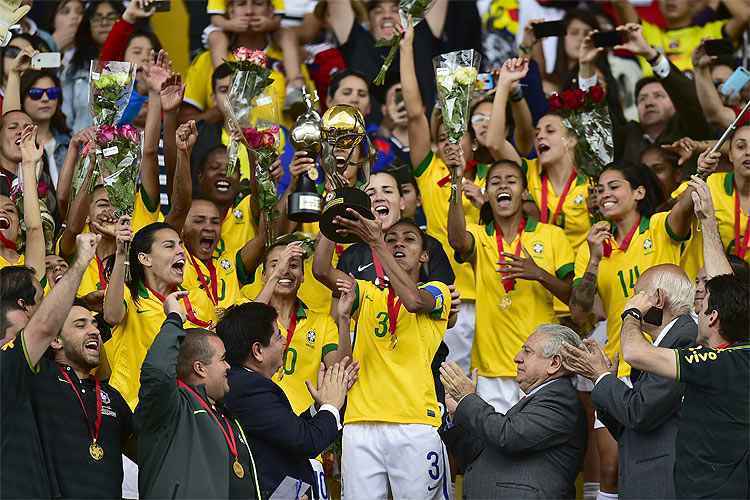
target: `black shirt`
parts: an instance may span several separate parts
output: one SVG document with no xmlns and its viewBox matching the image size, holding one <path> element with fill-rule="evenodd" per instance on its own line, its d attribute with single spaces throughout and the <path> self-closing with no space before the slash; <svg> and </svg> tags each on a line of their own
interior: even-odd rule
<svg viewBox="0 0 750 500">
<path fill-rule="evenodd" d="M 686 385 L 676 443 L 675 482 L 677 498 L 747 498 L 750 491 L 750 376 L 750 343 L 745 342 L 726 349 L 715 350 L 701 347 L 677 349 L 678 380 Z"/>
<path fill-rule="evenodd" d="M 70 366 L 60 365 L 44 357 L 40 362 L 40 372 L 31 380 L 31 395 L 48 469 L 51 476 L 55 478 L 61 495 L 66 498 L 121 498 L 123 477 L 122 454 L 123 447 L 133 433 L 132 412 L 120 394 L 105 382 L 101 382 L 102 420 L 97 442 L 103 448 L 104 454 L 102 460 L 96 461 L 89 455 L 89 447 L 92 441 L 89 429 L 93 429 L 96 416 L 95 382 L 92 378 L 80 380 Z M 65 371 L 78 390 L 86 409 L 84 415 L 80 402 L 73 389 L 62 374 L 61 369 Z"/>
<path fill-rule="evenodd" d="M 388 52 L 389 47 L 375 47 L 376 41 L 371 33 L 355 20 L 350 31 L 348 39 L 339 48 L 349 68 L 366 76 L 369 81 L 373 81 L 377 75 Z M 427 110 L 431 110 L 435 101 L 435 79 L 432 58 L 441 52 L 441 43 L 433 34 L 427 22 L 423 21 L 415 27 L 414 42 L 414 48 L 415 68 L 423 101 Z M 371 91 L 376 99 L 381 104 L 385 102 L 385 93 L 390 85 L 400 81 L 400 56 L 398 52 L 386 75 L 385 83 L 381 86 L 371 85 Z"/>
</svg>

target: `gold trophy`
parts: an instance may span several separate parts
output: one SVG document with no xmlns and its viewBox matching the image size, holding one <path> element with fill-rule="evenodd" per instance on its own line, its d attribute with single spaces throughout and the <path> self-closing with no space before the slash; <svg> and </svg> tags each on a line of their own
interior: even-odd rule
<svg viewBox="0 0 750 500">
<path fill-rule="evenodd" d="M 318 178 L 318 172 L 317 167 L 313 167 L 299 177 L 295 191 L 288 198 L 288 218 L 296 222 L 313 222 L 320 220 L 322 199 L 317 191 L 315 182 Z M 317 94 L 314 90 L 311 96 L 303 86 L 303 96 L 307 110 L 297 118 L 295 126 L 291 131 L 290 136 L 292 144 L 297 151 L 306 151 L 309 157 L 316 158 L 321 150 L 321 117 L 314 107 L 317 100 Z"/>
<path fill-rule="evenodd" d="M 359 165 L 358 176 L 360 181 L 365 183 L 369 180 L 370 162 L 374 155 L 373 149 L 367 138 L 364 119 L 359 110 L 349 105 L 335 105 L 328 109 L 322 117 L 321 130 L 322 141 L 321 146 L 321 163 L 332 189 L 326 196 L 320 220 L 320 230 L 330 240 L 340 243 L 349 243 L 360 242 L 359 238 L 353 235 L 340 235 L 336 231 L 339 227 L 332 222 L 337 216 L 350 218 L 346 210 L 352 208 L 365 218 L 374 219 L 371 209 L 371 203 L 368 195 L 361 190 L 350 186 L 344 174 L 347 166 L 351 165 L 353 155 L 357 148 L 365 141 L 368 151 L 368 158 Z"/>
</svg>

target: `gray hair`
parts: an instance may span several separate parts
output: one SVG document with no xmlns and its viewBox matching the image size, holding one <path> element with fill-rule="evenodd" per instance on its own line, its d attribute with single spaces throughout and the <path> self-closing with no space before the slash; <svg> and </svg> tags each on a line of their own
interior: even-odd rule
<svg viewBox="0 0 750 500">
<path fill-rule="evenodd" d="M 673 314 L 677 316 L 688 314 L 693 308 L 695 292 L 695 283 L 683 272 L 679 273 L 675 272 L 658 272 L 653 276 L 650 288 L 653 290 L 660 289 L 664 292 L 668 301 L 667 305 Z"/>
<path fill-rule="evenodd" d="M 543 356 L 548 358 L 560 353 L 561 348 L 564 343 L 580 348 L 584 346 L 580 337 L 575 331 L 568 327 L 557 324 L 543 324 L 536 328 L 535 333 L 541 333 L 547 335 L 548 339 L 543 348 L 542 352 Z"/>
</svg>

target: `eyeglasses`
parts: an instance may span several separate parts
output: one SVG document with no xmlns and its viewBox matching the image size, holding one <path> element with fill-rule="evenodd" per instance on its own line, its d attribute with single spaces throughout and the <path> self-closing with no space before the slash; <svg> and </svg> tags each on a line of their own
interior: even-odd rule
<svg viewBox="0 0 750 500">
<path fill-rule="evenodd" d="M 471 124 L 473 125 L 477 125 L 485 123 L 489 121 L 490 120 L 490 116 L 483 114 L 476 114 L 471 117 Z"/>
<path fill-rule="evenodd" d="M 112 13 L 105 16 L 99 15 L 94 15 L 91 19 L 91 24 L 100 24 L 100 25 L 113 23 L 117 21 L 120 17 L 117 13 Z"/>
<path fill-rule="evenodd" d="M 20 47 L 12 46 L 6 46 L 4 52 L 4 57 L 8 58 L 13 59 L 18 56 L 22 49 Z"/>
<path fill-rule="evenodd" d="M 56 100 L 60 98 L 62 94 L 61 88 L 57 87 L 41 88 L 33 87 L 28 90 L 27 96 L 33 100 L 40 100 L 45 93 L 50 100 Z"/>
</svg>

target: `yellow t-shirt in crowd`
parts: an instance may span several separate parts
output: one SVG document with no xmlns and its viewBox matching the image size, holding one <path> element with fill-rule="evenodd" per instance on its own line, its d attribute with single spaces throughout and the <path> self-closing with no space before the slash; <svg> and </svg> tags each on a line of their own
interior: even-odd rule
<svg viewBox="0 0 750 500">
<path fill-rule="evenodd" d="M 476 297 L 474 272 L 470 264 L 462 264 L 457 262 L 448 240 L 447 223 L 451 191 L 450 180 L 450 173 L 444 162 L 431 151 L 426 157 L 413 171 L 420 193 L 422 207 L 427 221 L 427 233 L 441 242 L 449 259 L 455 275 L 455 284 L 461 296 L 461 300 L 474 301 Z M 479 210 L 464 195 L 462 199 L 465 217 L 468 223 L 479 223 Z M 477 167 L 477 174 L 474 182 L 483 189 L 486 182 L 487 166 L 480 163 Z"/>
<path fill-rule="evenodd" d="M 473 263 L 476 275 L 476 332 L 471 355 L 471 368 L 477 368 L 479 375 L 486 377 L 515 377 L 516 367 L 513 360 L 530 334 L 541 324 L 558 323 L 553 304 L 553 295 L 538 282 L 518 279 L 510 292 L 506 294 L 500 275 L 497 271 L 499 255 L 494 222 L 484 226 L 473 224 L 467 225 L 467 231 L 471 233 L 474 240 Z M 528 218 L 523 232 L 520 237 L 521 244 L 539 267 L 562 280 L 568 278 L 573 271 L 574 255 L 571 245 L 560 228 Z M 511 244 L 503 243 L 504 252 L 514 253 L 520 238 L 516 234 Z"/>
<path fill-rule="evenodd" d="M 295 413 L 299 415 L 311 406 L 314 401 L 306 386 L 305 381 L 310 381 L 315 387 L 321 362 L 327 353 L 337 350 L 338 344 L 338 328 L 329 313 L 322 314 L 309 310 L 301 301 L 294 312 L 297 321 L 291 341 L 284 356 L 283 377 L 280 373 L 274 374 L 273 379 L 283 390 L 290 402 Z M 289 331 L 277 320 L 278 326 L 282 336 L 288 340 Z"/>
<path fill-rule="evenodd" d="M 6 259 L 1 255 L 0 256 L 0 269 L 5 267 L 14 266 L 23 266 L 25 261 L 25 256 L 24 254 L 20 254 L 18 260 L 15 262 L 11 262 Z"/>
<path fill-rule="evenodd" d="M 451 299 L 447 285 L 434 280 L 418 286 L 429 293 L 435 298 L 435 306 L 432 312 L 415 314 L 409 312 L 402 306 L 398 313 L 395 333 L 398 340 L 393 349 L 389 330 L 388 301 L 388 289 L 381 289 L 368 281 L 358 280 L 353 312 L 358 320 L 354 337 L 353 356 L 360 364 L 359 379 L 349 393 L 344 423 L 363 422 L 382 422 L 402 424 L 426 424 L 436 427 L 440 425 L 441 419 L 430 365 L 446 331 Z"/>
<path fill-rule="evenodd" d="M 704 38 L 708 39 L 723 38 L 722 30 L 728 20 L 720 20 L 707 23 L 702 26 L 691 26 L 679 29 L 669 30 L 664 30 L 658 26 L 644 21 L 640 22 L 643 28 L 643 35 L 648 44 L 665 54 L 672 63 L 681 71 L 692 70 L 692 54 Z M 645 77 L 653 74 L 651 67 L 644 58 L 640 58 L 640 62 Z"/>
<path fill-rule="evenodd" d="M 214 106 L 211 77 L 214 69 L 209 51 L 205 51 L 197 56 L 189 67 L 185 81 L 185 89 L 184 102 L 194 106 L 202 111 Z M 283 114 L 283 109 L 286 96 L 286 80 L 283 70 L 282 59 L 283 55 L 279 49 L 269 45 L 265 50 L 269 60 L 269 65 L 272 69 L 270 77 L 274 82 L 265 90 L 274 100 L 275 109 L 274 113 L 279 125 L 290 129 L 295 123 Z M 302 75 L 308 88 L 313 88 L 315 84 L 311 82 L 307 68 L 302 64 L 301 69 Z M 234 60 L 234 55 L 230 54 L 227 59 Z M 267 119 L 274 121 L 270 115 Z"/>
<path fill-rule="evenodd" d="M 226 14 L 227 0 L 208 0 L 207 5 L 207 13 L 210 15 L 221 15 Z M 279 14 L 283 14 L 285 9 L 285 5 L 284 0 L 272 0 L 272 4 L 274 9 L 274 13 Z"/>
<path fill-rule="evenodd" d="M 104 344 L 106 354 L 112 371 L 109 382 L 111 386 L 119 391 L 133 411 L 137 405 L 140 382 L 140 370 L 146 354 L 166 318 L 161 300 L 144 287 L 140 287 L 138 295 L 138 303 L 134 301 L 127 288 L 125 292 L 126 314 L 122 321 L 113 328 L 111 339 Z M 217 319 L 214 307 L 201 289 L 188 290 L 188 298 L 197 324 L 189 319 L 185 323 L 185 328 L 208 328 L 214 326 Z"/>
<path fill-rule="evenodd" d="M 684 241 L 676 237 L 668 225 L 668 212 L 659 212 L 650 217 L 642 217 L 640 224 L 626 250 L 622 251 L 613 240 L 611 256 L 601 259 L 597 276 L 597 290 L 602 302 L 607 318 L 607 342 L 604 351 L 611 360 L 620 349 L 621 315 L 627 302 L 634 294 L 633 290 L 640 275 L 651 267 L 661 264 L 672 264 L 679 265 Z M 578 284 L 585 274 L 590 256 L 588 245 L 581 245 L 576 256 L 574 287 Z M 631 368 L 620 357 L 618 376 L 628 376 Z"/>
<path fill-rule="evenodd" d="M 213 278 L 208 266 L 201 260 L 189 253 L 185 268 L 182 286 L 188 290 L 198 289 L 205 294 L 213 303 L 216 299 L 215 306 L 220 309 L 226 309 L 235 304 L 242 303 L 247 301 L 240 291 L 240 285 L 237 272 L 236 259 L 227 254 L 220 257 L 212 257 L 214 272 Z M 216 295 L 214 298 L 214 279 L 216 279 Z M 210 289 L 210 292 L 206 290 L 201 278 Z"/>
</svg>

